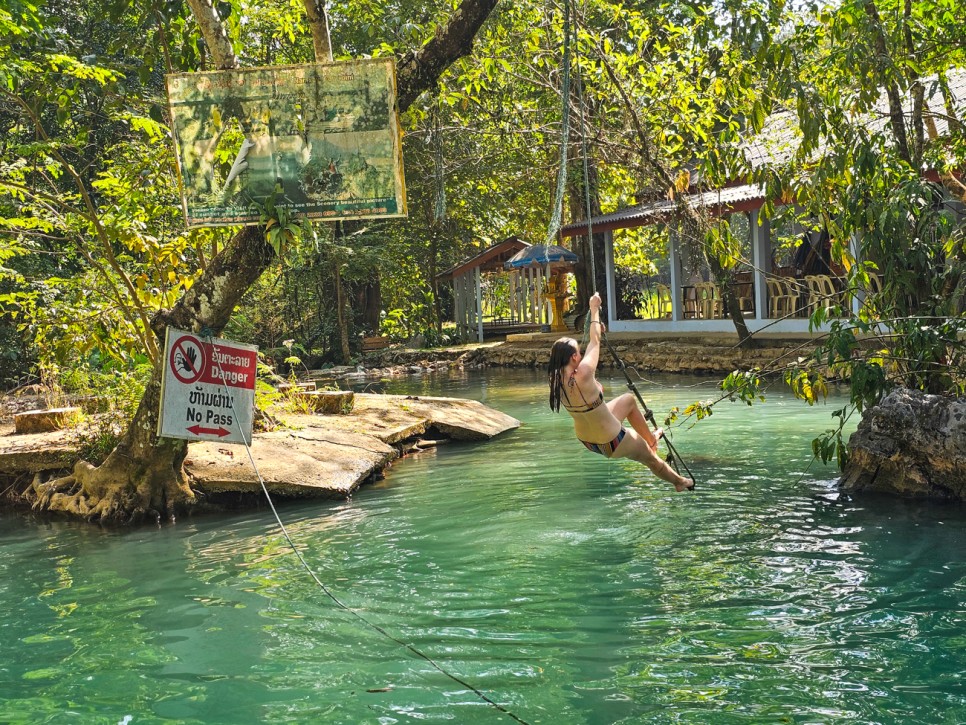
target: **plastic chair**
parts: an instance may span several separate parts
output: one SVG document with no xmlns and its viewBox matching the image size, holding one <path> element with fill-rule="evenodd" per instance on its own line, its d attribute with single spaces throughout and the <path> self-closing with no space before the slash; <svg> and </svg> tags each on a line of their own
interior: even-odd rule
<svg viewBox="0 0 966 725">
<path fill-rule="evenodd" d="M 670 288 L 663 284 L 656 284 L 656 307 L 657 305 L 656 316 L 657 319 L 670 319 L 672 315 L 672 300 Z"/>
<path fill-rule="evenodd" d="M 785 316 L 787 308 L 787 297 L 784 286 L 779 278 L 769 277 L 766 280 L 766 284 L 768 296 L 769 314 L 769 318 L 774 319 L 779 319 Z"/>
<path fill-rule="evenodd" d="M 818 275 L 817 278 L 822 291 L 823 299 L 822 303 L 828 309 L 834 306 L 841 304 L 840 295 L 832 278 L 827 275 Z"/>
<path fill-rule="evenodd" d="M 816 275 L 808 275 L 804 278 L 807 285 L 808 291 L 807 311 L 810 316 L 818 307 L 823 298 L 823 288 Z"/>
<path fill-rule="evenodd" d="M 799 299 L 802 294 L 802 285 L 796 278 L 790 277 L 781 277 L 780 281 L 784 290 L 785 300 L 785 314 L 792 316 L 798 316 L 803 308 L 799 304 Z"/>
<path fill-rule="evenodd" d="M 683 316 L 686 319 L 693 319 L 699 317 L 701 312 L 700 301 L 698 295 L 698 284 L 686 286 L 682 288 Z"/>
<path fill-rule="evenodd" d="M 744 273 L 737 275 L 734 289 L 738 304 L 740 313 L 750 312 L 754 315 L 754 310 L 753 291 L 754 287 L 749 274 Z"/>
<path fill-rule="evenodd" d="M 865 294 L 863 302 L 863 308 L 867 309 L 872 317 L 878 317 L 881 311 L 879 304 L 882 291 L 882 282 L 880 277 L 873 273 L 869 273 L 869 285 L 864 290 Z"/>
<path fill-rule="evenodd" d="M 716 319 L 720 317 L 723 309 L 722 302 L 717 286 L 712 282 L 702 282 L 694 285 L 701 314 L 704 319 Z"/>
<path fill-rule="evenodd" d="M 714 297 L 715 293 L 714 286 L 711 282 L 697 282 L 694 286 L 694 292 L 696 305 L 698 314 L 707 321 L 714 317 L 715 310 Z"/>
</svg>

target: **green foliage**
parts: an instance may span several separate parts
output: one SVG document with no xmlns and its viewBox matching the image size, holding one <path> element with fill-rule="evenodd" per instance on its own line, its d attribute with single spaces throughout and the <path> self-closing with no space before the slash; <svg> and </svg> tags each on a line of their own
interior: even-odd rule
<svg viewBox="0 0 966 725">
<path fill-rule="evenodd" d="M 133 418 L 153 371 L 152 365 L 145 361 L 123 369 L 102 365 L 94 358 L 86 364 L 77 364 L 44 370 L 42 379 L 50 381 L 52 388 L 67 401 L 80 401 L 90 412 L 78 428 L 78 438 L 81 458 L 95 464 L 102 462 L 116 445 L 128 424 Z"/>
<path fill-rule="evenodd" d="M 796 370 L 786 371 L 784 378 L 785 383 L 790 387 L 794 395 L 812 406 L 820 399 L 824 401 L 828 395 L 828 387 L 825 376 L 815 370 Z"/>
<path fill-rule="evenodd" d="M 448 343 L 450 339 L 438 329 L 434 313 L 433 296 L 429 290 L 422 290 L 420 298 L 413 299 L 407 304 L 405 309 L 392 309 L 382 315 L 380 321 L 380 334 L 390 337 L 395 341 L 404 341 L 414 338 L 422 338 L 424 347 L 433 347 Z"/>
<path fill-rule="evenodd" d="M 295 215 L 291 209 L 284 207 L 279 208 L 275 203 L 275 196 L 273 193 L 266 201 L 260 211 L 260 223 L 264 226 L 266 239 L 280 259 L 287 255 L 288 250 L 303 237 L 311 234 L 311 228 L 307 220 L 298 221 Z"/>
<path fill-rule="evenodd" d="M 764 395 L 762 391 L 762 381 L 758 368 L 748 371 L 734 371 L 728 375 L 722 383 L 721 388 L 729 401 L 740 401 L 750 406 L 755 400 L 764 401 Z"/>
<path fill-rule="evenodd" d="M 180 228 L 175 181 L 167 133 L 154 112 L 162 92 L 144 56 L 141 66 L 150 72 L 143 78 L 128 66 L 132 53 L 144 53 L 145 32 L 141 17 L 112 6 L 107 20 L 102 5 L 80 1 L 54 9 L 47 7 L 0 51 L 0 134 L 3 138 L 0 183 L 0 321 L 14 325 L 44 365 L 89 365 L 95 359 L 107 369 L 122 369 L 157 356 L 157 344 L 147 322 L 152 311 L 170 306 L 189 287 L 199 270 L 191 239 Z"/>
<path fill-rule="evenodd" d="M 848 451 L 846 443 L 843 439 L 841 426 L 836 429 L 827 431 L 822 435 L 813 439 L 812 444 L 813 455 L 825 464 L 834 459 L 840 470 L 844 470 L 845 466 L 848 461 Z"/>
</svg>

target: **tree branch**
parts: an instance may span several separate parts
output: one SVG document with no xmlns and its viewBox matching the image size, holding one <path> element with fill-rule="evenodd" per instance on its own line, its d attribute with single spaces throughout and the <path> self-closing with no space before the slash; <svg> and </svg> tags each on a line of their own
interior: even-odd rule
<svg viewBox="0 0 966 725">
<path fill-rule="evenodd" d="M 197 23 L 214 62 L 215 68 L 219 70 L 227 70 L 239 67 L 239 63 L 220 17 L 210 0 L 188 0 L 188 4 Z"/>
<path fill-rule="evenodd" d="M 445 70 L 458 59 L 468 55 L 472 50 L 472 43 L 479 29 L 495 7 L 499 0 L 464 0 L 445 26 L 439 29 L 434 37 L 420 49 L 406 54 L 397 64 L 398 103 L 400 112 L 405 112 L 421 93 L 432 88 Z"/>
</svg>

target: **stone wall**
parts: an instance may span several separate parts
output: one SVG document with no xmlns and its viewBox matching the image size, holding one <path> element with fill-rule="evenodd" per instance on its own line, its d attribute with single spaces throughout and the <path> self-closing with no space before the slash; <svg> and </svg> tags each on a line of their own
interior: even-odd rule
<svg viewBox="0 0 966 725">
<path fill-rule="evenodd" d="M 800 354 L 800 343 L 796 341 L 780 341 L 770 342 L 751 350 L 743 350 L 733 344 L 700 340 L 689 341 L 675 340 L 613 340 L 610 345 L 627 366 L 645 370 L 655 370 L 680 373 L 726 375 L 736 369 L 773 368 L 776 360 L 784 362 L 791 356 Z M 535 341 L 509 342 L 467 349 L 415 350 L 393 349 L 366 356 L 365 363 L 366 368 L 426 368 L 430 369 L 454 365 L 464 367 L 517 367 L 544 368 L 548 364 L 552 339 Z M 600 368 L 615 368 L 614 359 L 605 345 L 601 350 Z"/>
<path fill-rule="evenodd" d="M 703 342 L 637 340 L 633 341 L 614 341 L 610 344 L 618 357 L 628 366 L 640 369 L 679 373 L 726 375 L 737 368 L 772 367 L 775 360 L 786 357 L 794 345 L 778 344 L 746 351 L 729 344 L 710 344 Z M 527 367 L 545 367 L 548 363 L 552 341 L 536 345 L 529 343 L 513 343 L 476 351 L 469 361 L 492 366 Z M 616 366 L 614 358 L 607 347 L 603 345 L 600 355 L 599 368 L 612 368 Z"/>
</svg>

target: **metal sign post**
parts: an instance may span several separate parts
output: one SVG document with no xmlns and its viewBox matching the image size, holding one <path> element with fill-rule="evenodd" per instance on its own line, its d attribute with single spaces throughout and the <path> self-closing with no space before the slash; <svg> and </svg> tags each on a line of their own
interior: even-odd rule
<svg viewBox="0 0 966 725">
<path fill-rule="evenodd" d="M 250 444 L 252 436 L 257 347 L 218 339 L 206 340 L 195 334 L 169 327 L 166 332 L 166 339 L 158 436 L 193 440 L 215 440 L 220 442 Z"/>
</svg>

